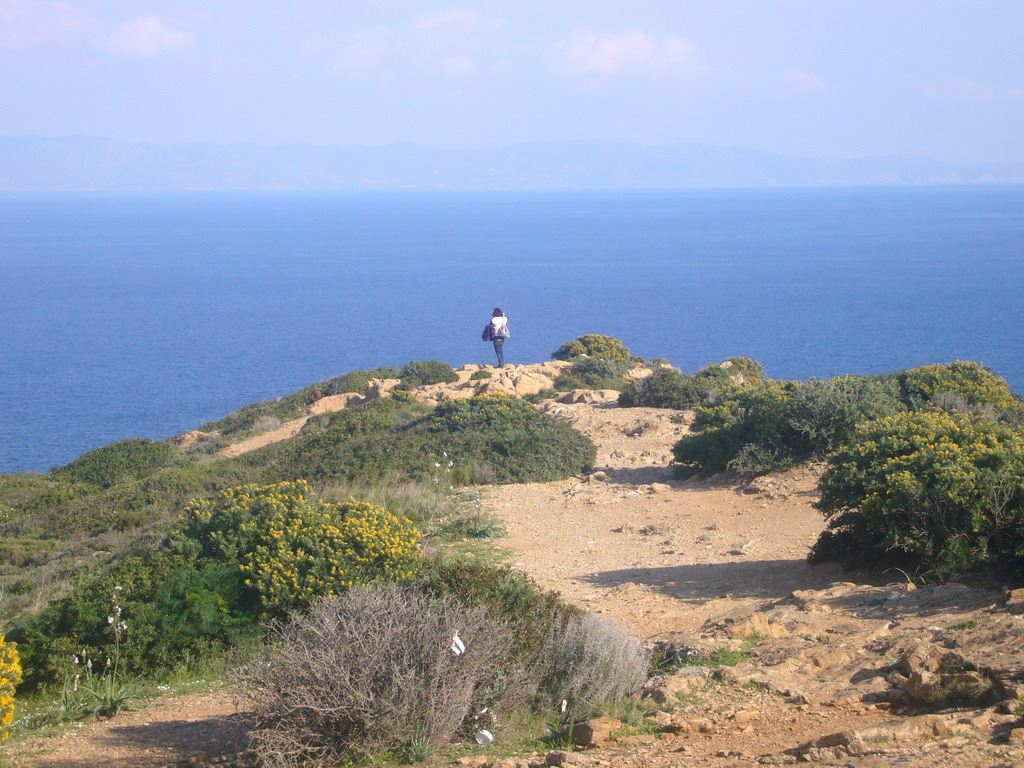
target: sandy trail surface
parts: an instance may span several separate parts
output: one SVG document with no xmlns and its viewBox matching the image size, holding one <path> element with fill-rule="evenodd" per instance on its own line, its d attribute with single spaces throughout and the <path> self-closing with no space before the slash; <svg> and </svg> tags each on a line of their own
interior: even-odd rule
<svg viewBox="0 0 1024 768">
<path fill-rule="evenodd" d="M 506 522 L 509 534 L 500 543 L 514 551 L 514 563 L 546 587 L 560 591 L 570 602 L 622 621 L 645 640 L 700 626 L 710 617 L 742 605 L 776 599 L 798 589 L 820 588 L 842 577 L 836 567 L 806 565 L 806 555 L 824 526 L 822 515 L 812 508 L 817 468 L 804 467 L 747 485 L 728 481 L 674 481 L 669 464 L 673 444 L 688 431 L 686 414 L 667 410 L 550 404 L 548 408 L 591 437 L 599 447 L 596 472 L 587 477 L 545 484 L 496 486 L 486 490 L 485 509 Z"/>
</svg>

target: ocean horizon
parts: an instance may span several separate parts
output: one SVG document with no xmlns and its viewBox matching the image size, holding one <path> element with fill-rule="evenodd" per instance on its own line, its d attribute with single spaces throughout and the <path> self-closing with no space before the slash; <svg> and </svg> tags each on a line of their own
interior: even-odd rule
<svg viewBox="0 0 1024 768">
<path fill-rule="evenodd" d="M 0 472 L 45 471 L 111 441 L 134 436 L 164 438 L 196 427 L 254 401 L 276 397 L 345 371 L 433 358 L 455 364 L 492 362 L 492 351 L 479 337 L 492 307 L 501 306 L 510 317 L 507 363 L 541 362 L 562 342 L 587 332 L 616 335 L 641 357 L 667 359 L 687 372 L 738 354 L 758 359 L 774 379 L 877 373 L 956 359 L 977 360 L 1024 392 L 1024 362 L 1020 357 L 1024 276 L 1024 186 L 574 192 L 206 193 L 143 195 L 96 193 L 0 194 Z"/>
</svg>

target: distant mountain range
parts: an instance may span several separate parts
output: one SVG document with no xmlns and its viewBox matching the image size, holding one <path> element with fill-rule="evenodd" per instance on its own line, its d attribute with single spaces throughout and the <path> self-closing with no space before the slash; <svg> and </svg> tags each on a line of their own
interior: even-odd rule
<svg viewBox="0 0 1024 768">
<path fill-rule="evenodd" d="M 223 145 L 208 143 L 160 145 L 78 137 L 0 137 L 0 191 L 89 191 L 444 189 L 579 189 L 751 187 L 895 184 L 957 184 L 1024 183 L 1024 163 L 958 163 L 911 157 L 875 157 L 845 160 L 819 160 L 749 149 L 690 144 L 650 146 L 598 141 L 537 142 L 470 150 L 441 149 L 409 144 L 379 146 Z"/>
</svg>

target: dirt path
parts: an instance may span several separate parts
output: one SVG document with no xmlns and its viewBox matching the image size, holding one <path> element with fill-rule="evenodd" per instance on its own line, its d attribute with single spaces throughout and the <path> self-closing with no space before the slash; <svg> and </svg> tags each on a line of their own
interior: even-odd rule
<svg viewBox="0 0 1024 768">
<path fill-rule="evenodd" d="M 143 711 L 124 712 L 114 719 L 69 726 L 62 736 L 31 739 L 11 745 L 11 756 L 17 760 L 16 765 L 34 768 L 94 768 L 120 766 L 127 768 L 152 768 L 183 763 L 197 756 L 215 757 L 236 752 L 243 748 L 244 731 L 236 704 L 231 695 L 223 691 L 162 698 Z"/>
<path fill-rule="evenodd" d="M 780 598 L 797 589 L 821 588 L 841 577 L 837 568 L 806 565 L 806 554 L 824 526 L 822 516 L 812 508 L 817 471 L 806 467 L 746 486 L 696 481 L 676 482 L 669 467 L 672 446 L 688 429 L 685 414 L 653 409 L 548 404 L 548 408 L 591 437 L 599 447 L 597 471 L 589 477 L 545 484 L 495 486 L 486 491 L 485 509 L 506 522 L 509 535 L 500 543 L 516 552 L 514 564 L 576 604 L 622 621 L 646 640 L 701 626 L 708 618 L 744 605 Z"/>
<path fill-rule="evenodd" d="M 219 455 L 229 458 L 233 458 L 258 449 L 271 444 L 295 437 L 311 417 L 306 416 L 287 422 L 275 428 L 230 445 L 219 451 Z"/>
</svg>

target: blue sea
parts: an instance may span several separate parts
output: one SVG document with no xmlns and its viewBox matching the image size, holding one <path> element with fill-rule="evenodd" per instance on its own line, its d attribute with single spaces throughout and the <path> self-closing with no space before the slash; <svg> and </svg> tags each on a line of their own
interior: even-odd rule
<svg viewBox="0 0 1024 768">
<path fill-rule="evenodd" d="M 773 378 L 805 378 L 883 371 L 957 359 L 980 360 L 1024 392 L 1021 340 L 1024 313 L 1024 187 L 973 187 L 615 192 L 108 195 L 0 195 L 0 471 L 47 470 L 99 445 L 130 436 L 164 437 L 195 428 L 255 400 L 276 397 L 347 370 L 425 359 L 489 363 L 492 352 L 479 336 L 493 306 L 504 308 L 513 334 L 505 349 L 510 363 L 542 362 L 561 342 L 589 332 L 618 336 L 642 357 L 665 357 L 688 372 L 735 354 L 757 358 Z"/>
</svg>

